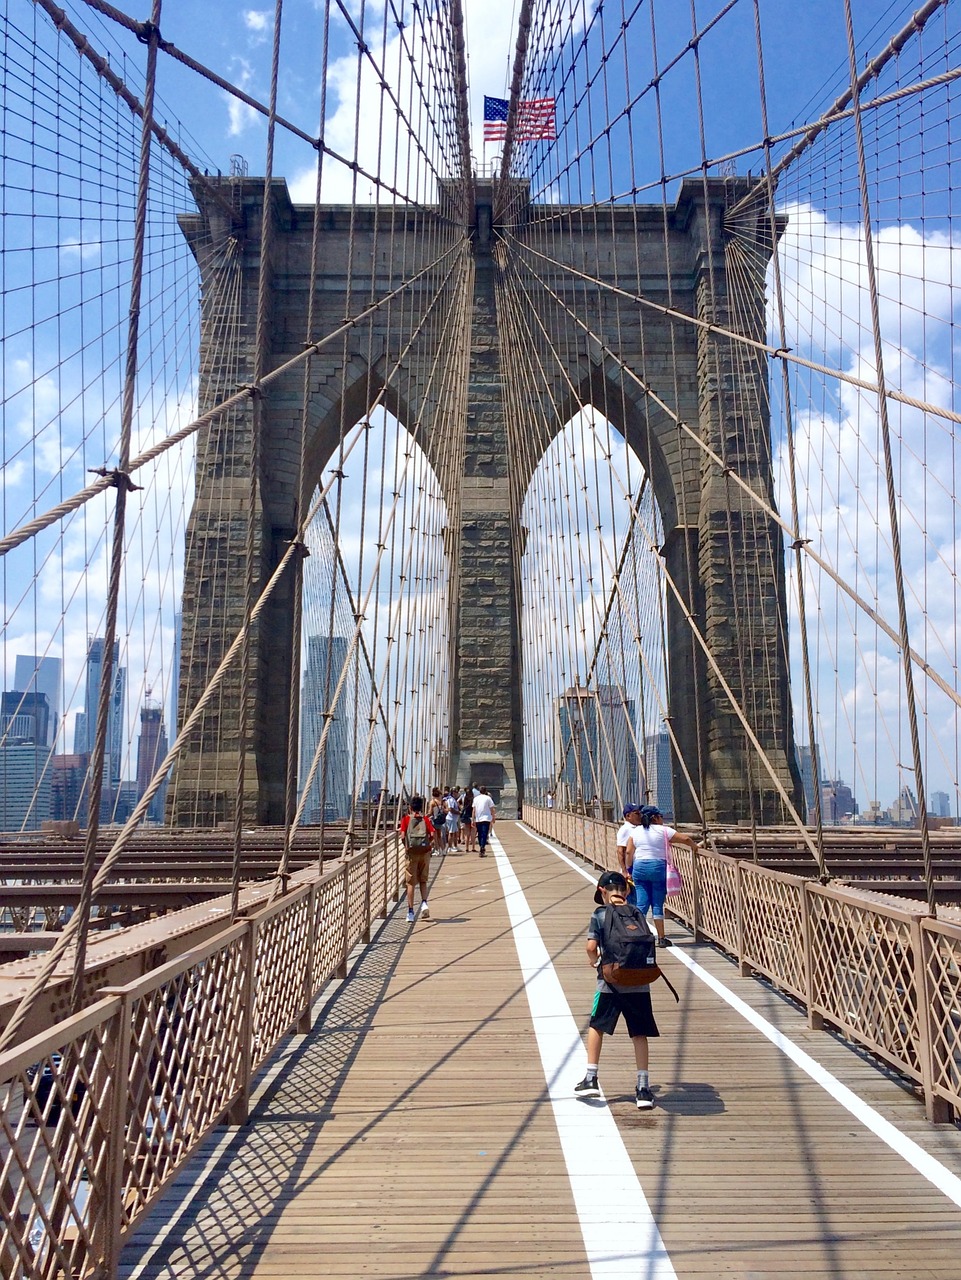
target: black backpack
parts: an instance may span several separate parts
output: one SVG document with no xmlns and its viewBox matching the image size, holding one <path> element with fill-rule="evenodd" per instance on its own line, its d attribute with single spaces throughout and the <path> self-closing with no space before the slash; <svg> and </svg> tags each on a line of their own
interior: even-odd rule
<svg viewBox="0 0 961 1280">
<path fill-rule="evenodd" d="M 600 971 L 604 981 L 619 987 L 629 988 L 648 985 L 663 977 L 678 1002 L 678 994 L 656 963 L 657 938 L 648 925 L 645 917 L 637 907 L 627 904 L 608 904 L 602 922 L 600 946 L 602 955 Z"/>
</svg>

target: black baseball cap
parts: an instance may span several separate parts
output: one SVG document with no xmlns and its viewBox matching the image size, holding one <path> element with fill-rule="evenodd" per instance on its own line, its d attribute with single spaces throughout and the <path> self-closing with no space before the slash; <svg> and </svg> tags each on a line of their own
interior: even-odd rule
<svg viewBox="0 0 961 1280">
<path fill-rule="evenodd" d="M 595 890 L 594 901 L 602 906 L 604 901 L 601 891 L 603 889 L 617 889 L 626 894 L 627 890 L 627 883 L 625 877 L 618 871 L 606 871 L 600 876 Z"/>
</svg>

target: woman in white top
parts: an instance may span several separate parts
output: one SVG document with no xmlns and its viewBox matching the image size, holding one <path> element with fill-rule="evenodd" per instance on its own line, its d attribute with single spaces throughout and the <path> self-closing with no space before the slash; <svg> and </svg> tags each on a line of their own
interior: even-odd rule
<svg viewBox="0 0 961 1280">
<path fill-rule="evenodd" d="M 640 809 L 640 825 L 634 828 L 627 842 L 627 860 L 633 859 L 632 871 L 637 905 L 645 916 L 650 907 L 660 947 L 672 946 L 664 931 L 664 903 L 666 895 L 666 870 L 670 847 L 676 845 L 697 849 L 696 841 L 664 824 L 662 814 L 655 806 L 645 805 Z"/>
</svg>

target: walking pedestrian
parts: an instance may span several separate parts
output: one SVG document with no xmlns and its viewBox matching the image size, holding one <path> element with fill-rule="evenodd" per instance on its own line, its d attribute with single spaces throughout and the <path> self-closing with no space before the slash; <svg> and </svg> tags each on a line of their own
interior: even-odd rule
<svg viewBox="0 0 961 1280">
<path fill-rule="evenodd" d="M 405 863 L 405 879 L 408 908 L 407 913 L 407 923 L 413 923 L 415 919 L 414 906 L 414 885 L 419 886 L 421 898 L 420 916 L 427 921 L 430 917 L 428 901 L 428 874 L 434 830 L 431 821 L 423 814 L 424 802 L 421 796 L 411 796 L 408 812 L 401 818 L 400 831 L 406 854 Z"/>
<path fill-rule="evenodd" d="M 642 806 L 638 803 L 630 802 L 623 807 L 623 822 L 616 834 L 616 853 L 618 861 L 618 866 L 627 881 L 628 887 L 628 893 L 627 900 L 630 905 L 636 905 L 636 894 L 632 874 L 632 862 L 628 857 L 628 842 L 635 830 L 641 826 L 640 811 Z"/>
<path fill-rule="evenodd" d="M 455 789 L 450 789 L 445 801 L 446 809 L 445 818 L 448 848 L 458 849 L 460 841 L 460 804 Z"/>
<path fill-rule="evenodd" d="M 604 1035 L 612 1034 L 622 1014 L 634 1048 L 636 1068 L 635 1103 L 638 1110 L 650 1110 L 655 1105 L 649 1077 L 649 1039 L 660 1035 L 654 1017 L 649 986 L 621 986 L 605 980 L 601 971 L 605 922 L 608 906 L 626 905 L 627 880 L 620 872 L 608 871 L 599 876 L 593 900 L 600 904 L 590 917 L 586 947 L 588 957 L 597 974 L 597 983 L 590 1018 L 586 1044 L 587 1064 L 584 1078 L 574 1087 L 575 1097 L 594 1098 L 601 1096 L 598 1071 Z M 644 924 L 648 939 L 650 935 L 649 927 Z M 636 908 L 632 914 L 637 919 Z"/>
<path fill-rule="evenodd" d="M 490 832 L 496 819 L 496 809 L 486 787 L 480 786 L 472 804 L 474 823 L 481 857 L 486 856 L 486 850 Z"/>
<path fill-rule="evenodd" d="M 664 909 L 666 890 L 667 864 L 672 846 L 684 846 L 696 850 L 698 846 L 692 837 L 682 834 L 663 823 L 663 817 L 657 806 L 645 805 L 640 808 L 640 825 L 634 829 L 627 842 L 627 858 L 631 863 L 631 873 L 635 888 L 636 904 L 644 915 L 650 909 L 659 947 L 669 947 L 674 944 L 665 936 Z"/>
<path fill-rule="evenodd" d="M 465 852 L 476 852 L 476 834 L 473 816 L 473 805 L 474 793 L 472 788 L 468 787 L 464 790 L 461 800 L 461 825 L 464 841 Z"/>
<path fill-rule="evenodd" d="M 446 806 L 439 786 L 435 786 L 432 790 L 429 811 L 429 816 L 434 832 L 433 846 L 436 852 L 440 852 L 444 849 L 446 842 Z"/>
</svg>

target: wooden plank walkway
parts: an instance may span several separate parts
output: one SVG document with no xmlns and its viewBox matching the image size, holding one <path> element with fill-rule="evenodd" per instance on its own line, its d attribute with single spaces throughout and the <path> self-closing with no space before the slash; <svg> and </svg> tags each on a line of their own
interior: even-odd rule
<svg viewBox="0 0 961 1280">
<path fill-rule="evenodd" d="M 241 1277 L 626 1277 L 898 1277 L 902 1280 L 957 1280 L 961 1273 L 961 1209 L 704 983 L 697 966 L 743 1000 L 941 1164 L 951 1193 L 961 1195 L 961 1131 L 928 1125 L 913 1093 L 825 1033 L 811 1032 L 795 1007 L 674 925 L 675 951 L 661 954 L 682 1000 L 678 1008 L 662 983 L 654 996 L 662 1037 L 652 1044 L 653 1113 L 636 1112 L 631 1044 L 622 1029 L 605 1044 L 600 1073 L 608 1103 L 560 1102 L 560 1125 L 567 1137 L 597 1122 L 599 1142 L 572 1186 L 545 1077 L 508 911 L 524 904 L 516 891 L 506 900 L 500 872 L 515 873 L 579 1029 L 584 1029 L 594 987 L 583 943 L 593 895 L 585 877 L 516 823 L 496 826 L 503 854 L 485 858 L 455 852 L 435 860 L 431 921 L 408 926 L 400 909 L 356 961 L 351 979 L 325 993 L 313 1033 L 292 1039 L 260 1085 L 251 1125 L 215 1135 L 132 1238 L 124 1254 L 123 1276 L 208 1280 Z M 601 1241 L 631 1215 L 590 1205 L 622 1146 L 644 1193 L 617 1173 L 641 1221 L 646 1198 L 667 1254 L 605 1256 Z M 554 1087 L 565 1097 L 583 1072 L 584 1053 L 575 1046 Z M 567 1016 L 553 1015 L 542 1037 L 563 1036 Z"/>
</svg>

